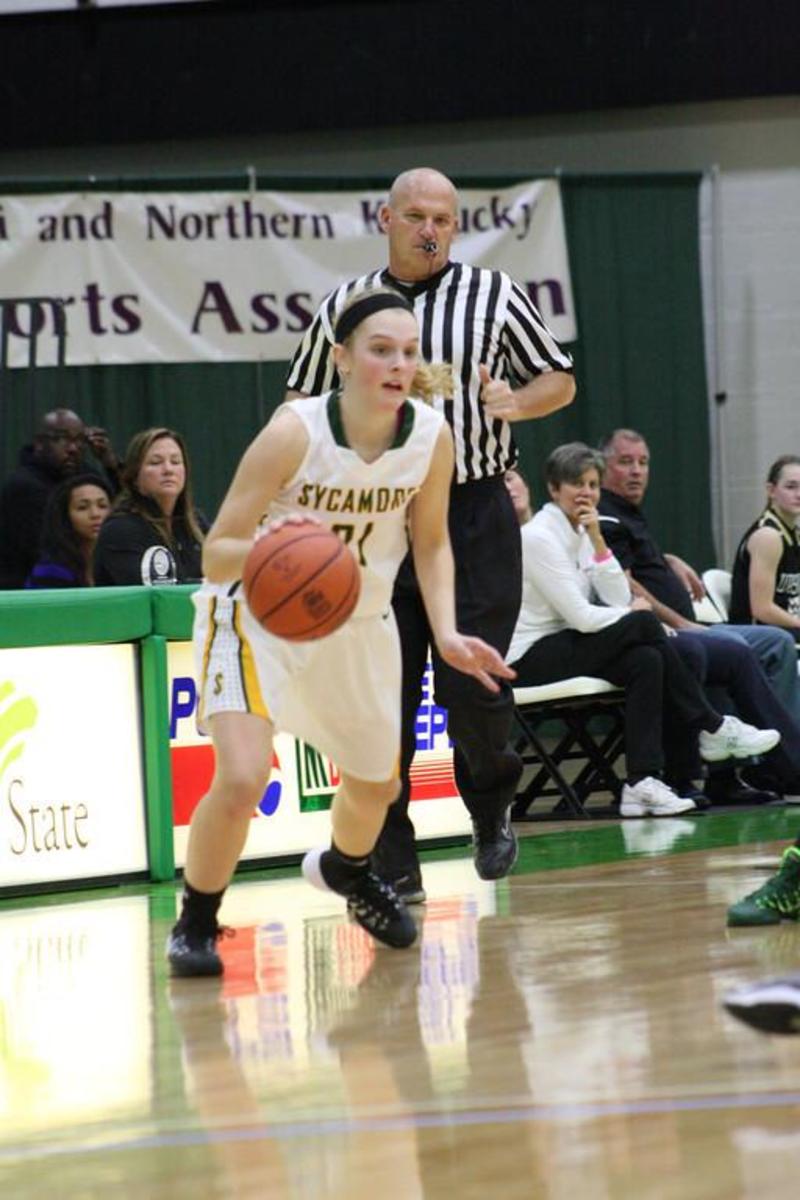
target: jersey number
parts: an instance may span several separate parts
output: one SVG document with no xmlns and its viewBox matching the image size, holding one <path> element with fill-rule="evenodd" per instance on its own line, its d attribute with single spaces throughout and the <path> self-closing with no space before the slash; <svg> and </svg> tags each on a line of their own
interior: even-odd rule
<svg viewBox="0 0 800 1200">
<path fill-rule="evenodd" d="M 364 551 L 365 542 L 373 530 L 373 522 L 368 522 L 361 532 L 359 537 L 355 540 L 356 526 L 352 524 L 335 524 L 331 526 L 332 531 L 342 538 L 345 544 L 349 545 L 355 541 L 355 547 L 357 551 L 359 566 L 366 567 L 367 563 Z"/>
</svg>

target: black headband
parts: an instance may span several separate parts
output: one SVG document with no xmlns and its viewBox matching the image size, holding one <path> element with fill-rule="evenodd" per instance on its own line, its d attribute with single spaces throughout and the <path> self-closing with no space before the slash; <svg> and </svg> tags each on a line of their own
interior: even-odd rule
<svg viewBox="0 0 800 1200">
<path fill-rule="evenodd" d="M 368 317 L 381 310 L 398 308 L 413 314 L 414 308 L 405 298 L 398 294 L 380 293 L 366 296 L 356 301 L 347 308 L 338 319 L 335 328 L 335 339 L 338 344 L 342 344 L 358 325 Z"/>
</svg>

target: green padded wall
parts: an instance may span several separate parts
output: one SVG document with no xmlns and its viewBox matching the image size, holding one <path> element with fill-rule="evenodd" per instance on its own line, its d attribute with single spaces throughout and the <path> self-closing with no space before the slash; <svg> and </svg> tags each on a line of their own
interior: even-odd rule
<svg viewBox="0 0 800 1200">
<path fill-rule="evenodd" d="M 61 589 L 0 592 L 0 647 L 13 647 L 99 643 L 132 642 L 149 635 L 152 628 L 152 599 L 146 587 L 117 587 L 97 589 Z"/>
</svg>

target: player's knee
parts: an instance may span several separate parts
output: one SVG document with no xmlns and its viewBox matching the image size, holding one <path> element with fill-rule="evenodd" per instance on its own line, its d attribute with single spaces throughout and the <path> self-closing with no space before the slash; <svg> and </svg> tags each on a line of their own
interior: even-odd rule
<svg viewBox="0 0 800 1200">
<path fill-rule="evenodd" d="M 386 782 L 385 802 L 388 807 L 395 803 L 400 797 L 402 790 L 402 781 L 398 778 L 394 778 Z"/>
<path fill-rule="evenodd" d="M 225 805 L 234 815 L 243 811 L 252 812 L 261 799 L 269 777 L 269 772 L 259 765 L 249 767 L 243 763 L 227 771 L 219 780 L 221 794 Z"/>
<path fill-rule="evenodd" d="M 344 790 L 346 795 L 358 804 L 379 805 L 387 808 L 400 796 L 401 782 L 397 777 L 382 781 L 366 781 L 350 779 L 344 781 Z"/>
<path fill-rule="evenodd" d="M 400 793 L 400 783 L 399 779 L 393 778 L 385 781 L 373 783 L 369 785 L 368 794 L 369 801 L 380 805 L 387 808 L 397 799 Z"/>
</svg>

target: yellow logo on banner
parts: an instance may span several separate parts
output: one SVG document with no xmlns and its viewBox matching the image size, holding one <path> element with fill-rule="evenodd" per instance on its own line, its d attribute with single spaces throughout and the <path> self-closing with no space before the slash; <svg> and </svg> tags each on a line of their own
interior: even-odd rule
<svg viewBox="0 0 800 1200">
<path fill-rule="evenodd" d="M 37 706 L 30 697 L 14 698 L 14 685 L 9 682 L 0 683 L 0 779 L 6 771 L 22 754 L 25 746 L 24 735 L 35 724 L 38 714 Z"/>
</svg>

